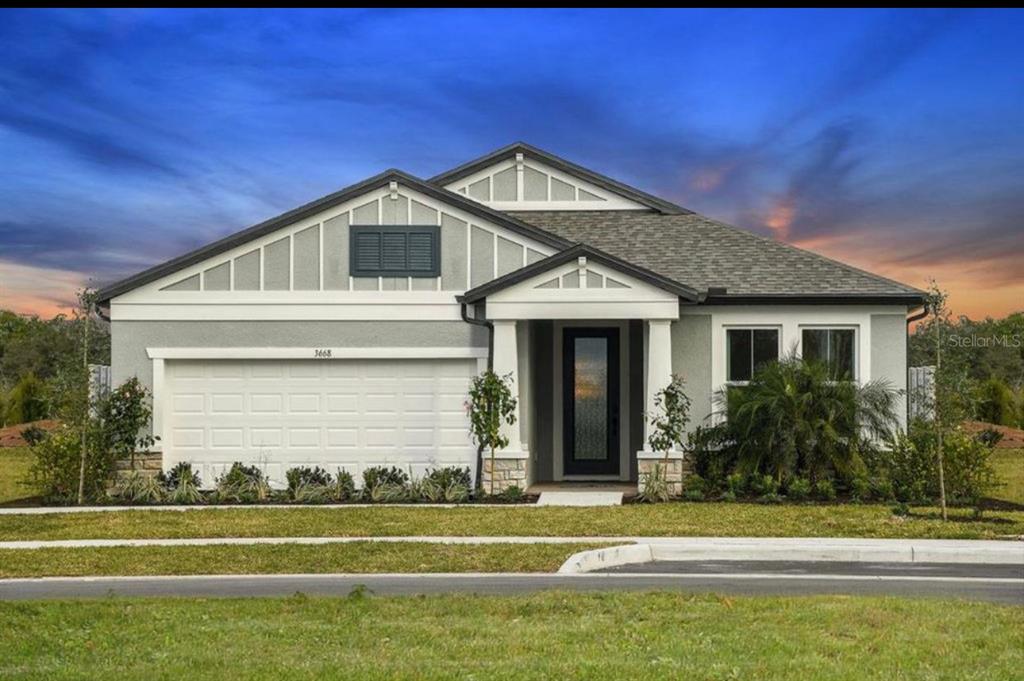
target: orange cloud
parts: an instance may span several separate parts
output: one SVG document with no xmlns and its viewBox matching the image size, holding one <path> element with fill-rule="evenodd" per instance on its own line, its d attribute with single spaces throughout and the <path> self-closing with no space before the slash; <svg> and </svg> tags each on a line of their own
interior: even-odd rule
<svg viewBox="0 0 1024 681">
<path fill-rule="evenodd" d="M 787 196 L 776 200 L 768 215 L 765 219 L 765 224 L 779 240 L 785 240 L 788 236 L 789 232 L 797 213 L 795 200 L 791 196 Z"/>
<path fill-rule="evenodd" d="M 18 264 L 0 260 L 0 307 L 21 314 L 32 314 L 47 318 L 63 313 L 68 315 L 76 305 L 76 291 L 87 284 L 87 277 L 80 273 Z"/>
</svg>

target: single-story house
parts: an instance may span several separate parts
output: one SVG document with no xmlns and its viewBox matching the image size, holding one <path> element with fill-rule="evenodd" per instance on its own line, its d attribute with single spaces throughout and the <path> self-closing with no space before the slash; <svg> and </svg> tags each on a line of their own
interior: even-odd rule
<svg viewBox="0 0 1024 681">
<path fill-rule="evenodd" d="M 357 478 L 368 465 L 397 465 L 418 476 L 434 465 L 477 465 L 465 405 L 470 378 L 488 367 L 511 377 L 518 399 L 516 426 L 506 429 L 511 444 L 496 455 L 496 487 L 577 480 L 636 481 L 657 455 L 647 450 L 644 415 L 652 410 L 654 395 L 677 374 L 685 378 L 696 424 L 710 416 L 716 390 L 749 379 L 755 365 L 793 351 L 825 360 L 863 382 L 884 377 L 898 390 L 907 387 L 907 316 L 924 303 L 923 291 L 722 223 L 520 142 L 425 180 L 391 169 L 100 290 L 100 307 L 111 321 L 113 382 L 136 376 L 153 392 L 153 429 L 164 468 L 189 460 L 207 485 L 234 461 L 257 464 L 278 484 L 289 467 L 306 465 L 348 470 Z"/>
</svg>

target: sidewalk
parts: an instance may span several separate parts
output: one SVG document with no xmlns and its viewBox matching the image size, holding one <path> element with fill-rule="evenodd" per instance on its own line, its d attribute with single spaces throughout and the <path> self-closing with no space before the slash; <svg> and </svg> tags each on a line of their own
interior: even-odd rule
<svg viewBox="0 0 1024 681">
<path fill-rule="evenodd" d="M 1007 564 L 1024 564 L 1024 542 L 988 540 L 877 539 L 845 538 L 718 538 L 611 536 L 536 537 L 524 536 L 379 536 L 375 537 L 296 537 L 133 539 L 98 539 L 0 542 L 0 550 L 59 548 L 194 546 L 278 544 L 323 544 L 365 542 L 429 543 L 452 544 L 527 544 L 604 543 L 621 545 L 575 554 L 562 570 L 580 572 L 630 563 L 664 560 L 808 561 Z"/>
</svg>

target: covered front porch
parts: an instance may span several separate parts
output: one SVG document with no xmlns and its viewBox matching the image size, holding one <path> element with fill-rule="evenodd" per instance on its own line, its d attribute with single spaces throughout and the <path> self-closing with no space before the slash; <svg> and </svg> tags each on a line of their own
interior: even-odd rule
<svg viewBox="0 0 1024 681">
<path fill-rule="evenodd" d="M 581 245 L 466 293 L 462 303 L 474 306 L 475 320 L 486 320 L 492 327 L 492 368 L 497 375 L 510 377 L 518 397 L 515 426 L 505 428 L 510 446 L 497 453 L 493 466 L 485 457 L 483 472 L 485 489 L 493 478 L 495 491 L 514 486 L 540 492 L 548 485 L 595 483 L 624 485 L 634 494 L 636 482 L 664 455 L 649 451 L 647 414 L 654 411 L 654 396 L 672 380 L 672 322 L 679 319 L 679 305 L 696 301 L 696 293 Z M 681 452 L 670 453 L 669 475 L 681 480 L 683 462 Z"/>
</svg>

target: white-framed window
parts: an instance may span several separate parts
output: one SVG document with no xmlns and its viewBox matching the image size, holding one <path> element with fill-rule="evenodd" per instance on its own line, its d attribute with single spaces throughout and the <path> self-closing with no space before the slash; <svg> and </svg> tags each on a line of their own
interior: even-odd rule
<svg viewBox="0 0 1024 681">
<path fill-rule="evenodd" d="M 768 326 L 747 326 L 743 327 L 726 327 L 726 381 L 733 384 L 747 383 L 759 367 L 768 362 L 777 361 L 779 357 L 781 332 L 780 327 Z"/>
<path fill-rule="evenodd" d="M 806 361 L 815 361 L 824 363 L 833 377 L 838 380 L 854 380 L 858 379 L 857 360 L 857 327 L 814 326 L 801 328 L 801 356 Z"/>
</svg>

